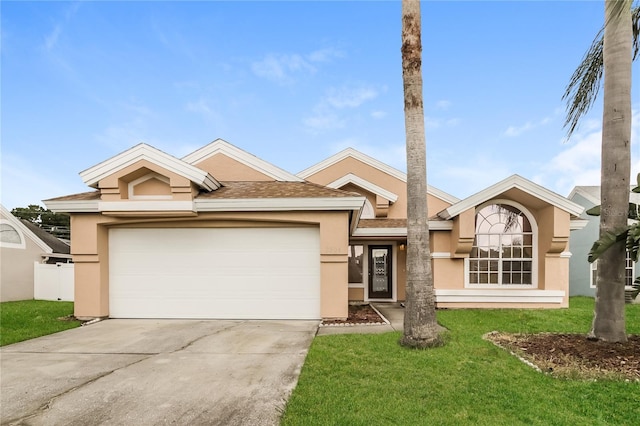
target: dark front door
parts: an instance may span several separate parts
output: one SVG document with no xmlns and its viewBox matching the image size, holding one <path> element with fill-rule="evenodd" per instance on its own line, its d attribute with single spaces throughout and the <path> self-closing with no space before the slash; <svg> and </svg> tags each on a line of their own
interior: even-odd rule
<svg viewBox="0 0 640 426">
<path fill-rule="evenodd" d="M 392 254 L 392 246 L 369 246 L 369 266 L 368 295 L 369 299 L 385 299 L 392 298 Z"/>
</svg>

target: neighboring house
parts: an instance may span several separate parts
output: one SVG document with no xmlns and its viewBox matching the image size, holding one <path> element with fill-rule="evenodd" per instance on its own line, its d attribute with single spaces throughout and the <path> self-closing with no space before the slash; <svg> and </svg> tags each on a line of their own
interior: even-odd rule
<svg viewBox="0 0 640 426">
<path fill-rule="evenodd" d="M 45 200 L 46 207 L 55 212 L 70 212 L 75 273 L 75 313 L 76 317 L 301 319 L 346 318 L 349 301 L 404 301 L 406 274 L 406 174 L 350 148 L 294 175 L 219 139 L 180 159 L 142 143 L 79 174 L 94 191 Z M 568 306 L 569 232 L 584 223 L 578 220 L 582 207 L 521 177 L 514 175 L 462 201 L 431 186 L 428 190 L 435 287 L 438 307 L 529 307 L 558 308 Z"/>
<path fill-rule="evenodd" d="M 34 263 L 53 263 L 70 261 L 70 247 L 59 240 L 28 221 L 24 221 L 12 215 L 4 206 L 0 206 L 0 268 L 1 272 L 0 283 L 0 302 L 34 299 Z"/>
<path fill-rule="evenodd" d="M 599 217 L 583 213 L 582 217 L 587 223 L 585 227 L 572 235 L 571 246 L 572 257 L 570 263 L 570 296 L 595 296 L 597 260 L 593 263 L 588 263 L 588 254 L 594 242 L 599 238 Z M 584 207 L 585 211 L 600 204 L 600 186 L 576 186 L 567 197 L 572 201 Z M 630 286 L 636 277 L 640 276 L 640 267 L 627 256 L 625 268 L 625 285 Z M 630 202 L 640 204 L 640 194 L 630 191 Z"/>
</svg>

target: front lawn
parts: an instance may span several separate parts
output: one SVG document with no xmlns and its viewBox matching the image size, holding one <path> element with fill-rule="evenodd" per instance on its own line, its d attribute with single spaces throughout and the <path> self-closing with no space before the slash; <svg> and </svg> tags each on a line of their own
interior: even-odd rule
<svg viewBox="0 0 640 426">
<path fill-rule="evenodd" d="M 569 310 L 443 310 L 438 312 L 438 321 L 450 330 L 444 347 L 422 351 L 401 348 L 398 344 L 400 332 L 375 335 L 332 335 L 315 337 L 297 385 L 289 401 L 282 421 L 282 425 L 411 425 L 415 424 L 438 425 L 478 424 L 485 425 L 577 425 L 636 424 L 640 416 L 640 382 L 570 380 L 554 378 L 535 371 L 505 351 L 482 339 L 483 334 L 495 330 L 512 333 L 558 332 L 585 333 L 589 330 L 593 311 L 593 298 L 571 298 Z M 640 305 L 627 305 L 627 333 L 640 335 Z"/>
<path fill-rule="evenodd" d="M 68 317 L 73 314 L 73 302 L 66 302 L 31 300 L 26 301 L 6 302 L 0 303 L 0 346 L 6 345 L 54 333 L 72 328 L 78 327 L 81 323 Z"/>
</svg>

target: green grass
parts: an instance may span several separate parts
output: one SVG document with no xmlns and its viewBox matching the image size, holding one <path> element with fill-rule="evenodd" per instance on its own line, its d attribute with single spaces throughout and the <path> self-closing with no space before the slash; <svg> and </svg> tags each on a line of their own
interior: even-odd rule
<svg viewBox="0 0 640 426">
<path fill-rule="evenodd" d="M 58 332 L 79 326 L 81 322 L 74 320 L 61 320 L 57 319 L 73 314 L 73 302 L 65 302 L 28 300 L 22 301 L 0 303 L 0 346 L 6 345 Z"/>
<path fill-rule="evenodd" d="M 482 335 L 493 330 L 530 333 L 546 331 L 555 332 L 586 333 L 590 327 L 593 310 L 593 298 L 571 298 L 569 310 L 443 310 L 438 312 L 438 321 L 449 329 L 444 347 L 426 350 L 412 350 L 399 347 L 400 332 L 375 335 L 341 335 L 319 336 L 315 338 L 301 373 L 298 385 L 291 396 L 282 420 L 283 425 L 553 425 L 613 425 L 638 424 L 640 417 L 640 383 L 606 381 L 583 381 L 553 378 L 535 371 L 506 352 L 483 340 Z M 627 332 L 640 335 L 640 305 L 627 305 Z"/>
</svg>

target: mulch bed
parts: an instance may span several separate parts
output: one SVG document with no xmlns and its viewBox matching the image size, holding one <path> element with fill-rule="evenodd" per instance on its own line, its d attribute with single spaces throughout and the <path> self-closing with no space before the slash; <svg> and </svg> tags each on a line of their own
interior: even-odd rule
<svg viewBox="0 0 640 426">
<path fill-rule="evenodd" d="M 380 316 L 370 305 L 366 304 L 367 305 L 349 305 L 348 312 L 348 316 L 346 320 L 323 320 L 321 326 L 332 326 L 365 325 L 369 325 L 385 324 L 384 320 Z"/>
<path fill-rule="evenodd" d="M 627 343 L 612 343 L 587 339 L 585 335 L 579 334 L 566 334 L 544 333 L 528 335 L 493 332 L 485 335 L 486 339 L 510 351 L 538 368 L 543 372 L 560 377 L 587 379 L 606 379 L 640 381 L 640 336 L 636 335 L 629 336 Z"/>
</svg>

